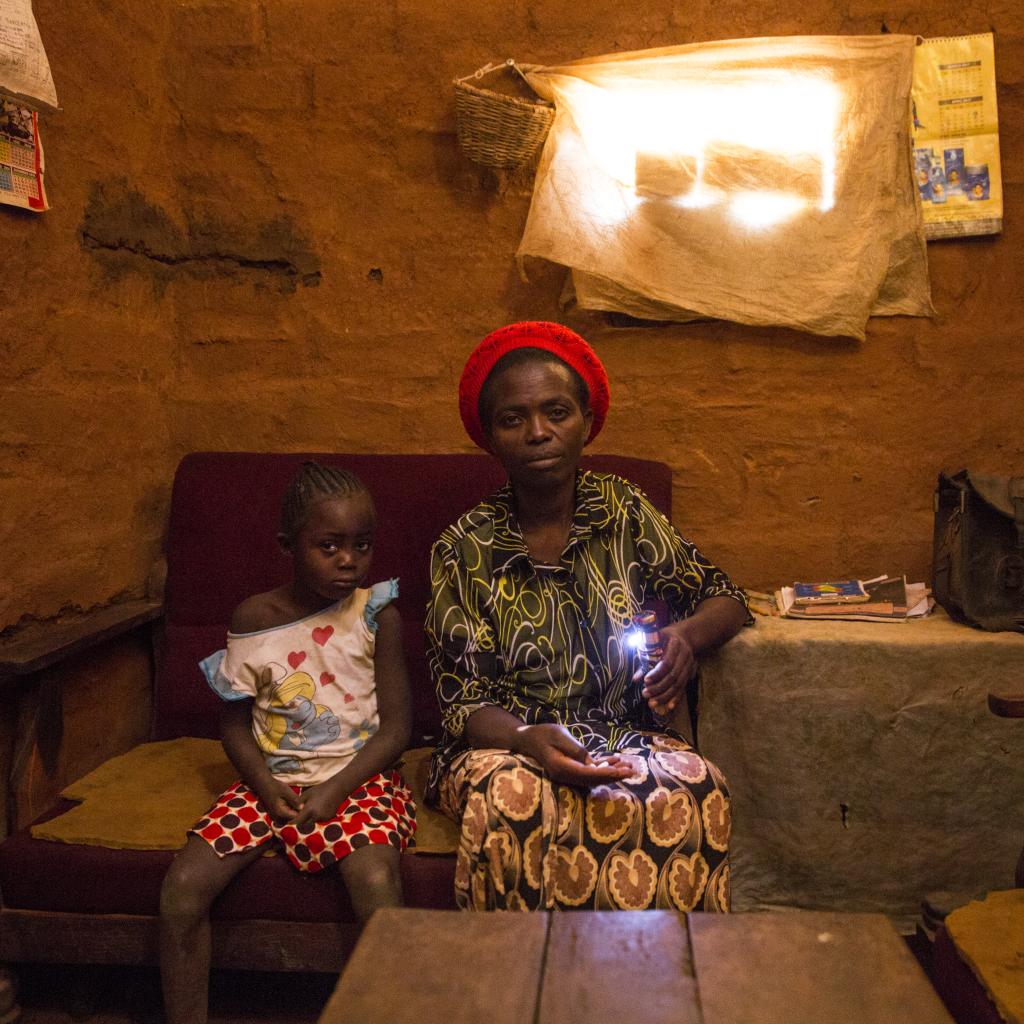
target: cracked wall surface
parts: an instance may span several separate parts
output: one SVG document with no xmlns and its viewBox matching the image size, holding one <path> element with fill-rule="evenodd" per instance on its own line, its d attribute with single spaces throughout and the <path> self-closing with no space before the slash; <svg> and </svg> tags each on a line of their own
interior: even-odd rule
<svg viewBox="0 0 1024 1024">
<path fill-rule="evenodd" d="M 520 318 L 563 319 L 590 339 L 606 362 L 613 385 L 613 410 L 597 448 L 666 460 L 675 471 L 675 522 L 744 583 L 756 586 L 837 573 L 929 572 L 932 490 L 937 470 L 966 465 L 1000 471 L 1024 465 L 1019 392 L 1024 370 L 1024 296 L 1018 282 L 1024 251 L 1019 223 L 1024 135 L 1024 10 L 1010 2 L 890 4 L 879 0 L 814 0 L 804 5 L 672 2 L 571 4 L 564 0 L 344 3 L 338 0 L 186 0 L 170 4 L 34 0 L 64 110 L 42 118 L 52 210 L 40 217 L 0 208 L 7 255 L 0 278 L 2 383 L 0 628 L 159 589 L 161 544 L 174 465 L 189 450 L 470 451 L 458 418 L 454 391 L 466 352 L 490 328 Z M 873 320 L 864 343 L 724 324 L 641 329 L 558 308 L 562 272 L 534 263 L 524 284 L 512 259 L 529 205 L 529 177 L 500 180 L 463 159 L 455 140 L 451 80 L 491 60 L 557 61 L 606 52 L 730 37 L 801 33 L 877 33 L 882 27 L 928 36 L 995 29 L 1007 226 L 1002 238 L 931 244 L 929 254 L 938 318 Z"/>
<path fill-rule="evenodd" d="M 198 276 L 237 276 L 245 270 L 266 273 L 265 284 L 290 293 L 297 285 L 316 286 L 320 281 L 319 260 L 286 216 L 252 226 L 236 214 L 237 225 L 220 220 L 189 224 L 184 230 L 175 225 L 163 209 L 150 205 L 142 194 L 132 189 L 124 178 L 110 183 L 97 183 L 86 207 L 80 229 L 81 246 L 106 259 L 102 265 L 113 275 L 132 273 L 152 274 L 153 267 L 135 262 L 134 257 Z"/>
</svg>

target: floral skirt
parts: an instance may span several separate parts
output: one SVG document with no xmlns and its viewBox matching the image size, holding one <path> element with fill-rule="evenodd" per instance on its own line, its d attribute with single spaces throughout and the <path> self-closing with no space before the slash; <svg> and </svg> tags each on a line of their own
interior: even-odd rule
<svg viewBox="0 0 1024 1024">
<path fill-rule="evenodd" d="M 441 808 L 461 826 L 456 871 L 456 902 L 462 909 L 659 909 L 722 911 L 729 910 L 729 869 L 727 855 L 731 827 L 730 800 L 722 773 L 681 740 L 661 734 L 630 732 L 628 744 L 613 751 L 634 767 L 633 776 L 585 790 L 550 782 L 533 759 L 502 749 L 472 749 L 456 757 L 440 785 Z M 591 754 L 603 753 L 600 734 L 593 732 L 585 740 Z"/>
<path fill-rule="evenodd" d="M 410 790 L 397 770 L 389 770 L 372 777 L 354 791 L 340 804 L 332 818 L 297 826 L 272 817 L 256 795 L 242 782 L 238 782 L 222 794 L 206 814 L 189 830 L 203 839 L 222 857 L 247 850 L 276 839 L 291 863 L 300 871 L 314 873 L 330 866 L 360 847 L 373 844 L 390 845 L 403 852 L 410 843 L 416 828 L 415 807 Z M 296 793 L 301 787 L 292 786 Z"/>
</svg>

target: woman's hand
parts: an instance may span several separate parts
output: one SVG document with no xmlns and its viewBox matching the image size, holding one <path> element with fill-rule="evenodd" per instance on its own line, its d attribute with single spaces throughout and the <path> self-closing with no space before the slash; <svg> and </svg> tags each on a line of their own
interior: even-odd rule
<svg viewBox="0 0 1024 1024">
<path fill-rule="evenodd" d="M 695 675 L 698 666 L 696 654 L 687 636 L 686 620 L 682 620 L 660 628 L 665 653 L 661 660 L 647 673 L 641 668 L 634 677 L 634 681 L 643 683 L 643 694 L 654 713 L 667 718 L 674 710 L 683 696 L 688 682 Z"/>
<path fill-rule="evenodd" d="M 653 711 L 663 716 L 671 714 L 683 696 L 687 684 L 697 671 L 698 658 L 720 646 L 737 633 L 748 619 L 747 607 L 739 600 L 726 596 L 715 596 L 704 599 L 689 617 L 662 627 L 660 631 L 665 647 L 665 656 L 647 673 L 637 672 L 633 681 L 644 683 L 643 693 Z"/>
<path fill-rule="evenodd" d="M 613 754 L 595 760 L 583 745 L 574 738 L 565 726 L 553 723 L 524 725 L 517 729 L 518 739 L 517 749 L 537 761 L 552 781 L 583 788 L 589 788 L 602 782 L 625 779 L 633 773 L 633 768 Z"/>
<path fill-rule="evenodd" d="M 257 795 L 272 817 L 283 820 L 293 822 L 302 807 L 301 796 L 285 783 L 274 777 L 260 783 L 255 787 Z"/>
</svg>

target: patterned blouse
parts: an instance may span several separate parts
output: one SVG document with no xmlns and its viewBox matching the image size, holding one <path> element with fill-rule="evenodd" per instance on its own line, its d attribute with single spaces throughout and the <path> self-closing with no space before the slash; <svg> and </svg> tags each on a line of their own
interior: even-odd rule
<svg viewBox="0 0 1024 1024">
<path fill-rule="evenodd" d="M 607 736 L 612 750 L 630 729 L 663 729 L 632 680 L 637 654 L 624 642 L 633 615 L 652 597 L 667 603 L 673 621 L 691 615 L 702 600 L 723 595 L 747 604 L 742 591 L 683 538 L 637 487 L 617 476 L 584 471 L 578 474 L 576 509 L 567 544 L 557 566 L 532 562 L 515 515 L 512 491 L 508 484 L 445 530 L 432 549 L 431 573 L 432 593 L 425 621 L 430 661 L 442 714 L 445 735 L 435 753 L 426 795 L 433 803 L 440 778 L 454 757 L 467 746 L 462 737 L 468 717 L 482 708 L 497 705 L 528 723 L 557 722 L 586 734 L 588 722 Z"/>
</svg>

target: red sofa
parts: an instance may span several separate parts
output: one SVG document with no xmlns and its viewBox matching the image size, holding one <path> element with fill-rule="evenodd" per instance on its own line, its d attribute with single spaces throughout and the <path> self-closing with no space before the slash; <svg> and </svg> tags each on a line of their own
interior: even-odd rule
<svg viewBox="0 0 1024 1024">
<path fill-rule="evenodd" d="M 184 457 L 175 477 L 166 547 L 168 568 L 163 625 L 156 631 L 153 739 L 217 736 L 218 700 L 208 688 L 196 663 L 223 644 L 230 613 L 243 597 L 279 585 L 289 568 L 275 541 L 281 494 L 305 455 L 206 452 Z M 0 961 L 27 961 L 155 963 L 158 893 L 173 852 L 126 850 L 43 841 L 23 829 L 0 843 Z M 429 745 L 439 734 L 439 717 L 427 668 L 422 622 L 429 589 L 429 546 L 446 525 L 504 482 L 500 466 L 484 455 L 315 455 L 318 460 L 345 465 L 363 478 L 376 500 L 379 524 L 372 580 L 401 577 L 400 609 L 405 625 L 405 644 L 414 704 L 413 746 Z M 303 877 L 279 857 L 260 859 L 236 879 L 213 907 L 215 965 L 265 969 L 333 970 L 339 968 L 358 933 L 355 919 L 334 873 Z M 407 903 L 424 908 L 452 908 L 454 857 L 408 853 L 402 857 Z M 591 468 L 620 474 L 638 483 L 664 512 L 671 512 L 671 473 L 662 463 L 599 455 L 585 461 Z M 38 819 L 52 817 L 68 806 L 66 801 Z"/>
</svg>

